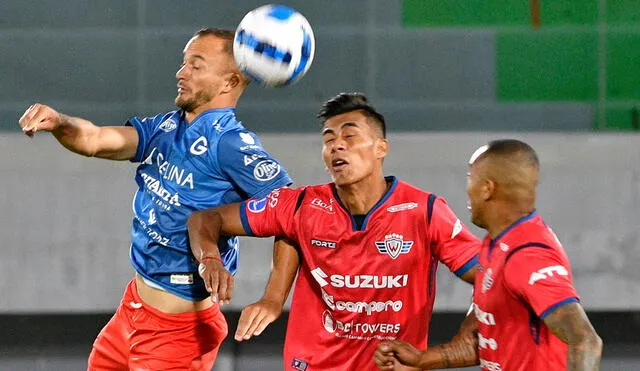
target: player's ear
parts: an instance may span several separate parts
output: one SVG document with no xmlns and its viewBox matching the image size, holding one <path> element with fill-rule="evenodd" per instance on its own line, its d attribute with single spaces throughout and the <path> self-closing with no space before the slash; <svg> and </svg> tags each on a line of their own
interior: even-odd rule
<svg viewBox="0 0 640 371">
<path fill-rule="evenodd" d="M 388 154 L 389 144 L 386 138 L 378 138 L 376 139 L 375 148 L 375 152 L 376 158 L 380 158 L 380 159 L 384 158 Z"/>
<path fill-rule="evenodd" d="M 481 194 L 484 201 L 486 201 L 494 197 L 497 190 L 497 184 L 496 182 L 488 178 L 483 180 L 483 184 L 481 188 Z"/>
<path fill-rule="evenodd" d="M 232 72 L 226 81 L 225 85 L 223 86 L 222 91 L 223 93 L 227 93 L 234 89 L 239 85 L 242 83 L 242 79 L 240 75 L 238 73 Z"/>
</svg>

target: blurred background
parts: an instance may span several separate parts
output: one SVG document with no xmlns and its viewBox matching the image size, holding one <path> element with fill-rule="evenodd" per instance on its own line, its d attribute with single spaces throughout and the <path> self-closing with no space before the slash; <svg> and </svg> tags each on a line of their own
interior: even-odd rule
<svg viewBox="0 0 640 371">
<path fill-rule="evenodd" d="M 239 105 L 238 115 L 245 125 L 260 135 L 268 151 L 279 158 L 299 185 L 329 181 L 320 159 L 319 124 L 314 116 L 321 103 L 341 91 L 363 91 L 387 118 L 391 151 L 385 171 L 446 198 L 455 212 L 467 221 L 465 186 L 466 163 L 472 151 L 491 139 L 511 137 L 528 141 L 539 153 L 543 168 L 537 208 L 562 241 L 573 264 L 575 282 L 592 322 L 605 341 L 603 370 L 640 370 L 640 189 L 640 67 L 640 0 L 312 0 L 281 1 L 306 15 L 316 33 L 316 57 L 308 74 L 297 85 L 274 90 L 250 85 Z M 0 370 L 84 370 L 93 339 L 114 311 L 133 272 L 128 259 L 135 164 L 81 158 L 63 149 L 51 136 L 39 134 L 32 140 L 21 134 L 17 122 L 23 111 L 34 102 L 49 104 L 67 114 L 84 117 L 98 124 L 123 124 L 130 116 L 143 116 L 171 110 L 176 92 L 175 73 L 181 61 L 184 44 L 196 30 L 207 25 L 234 29 L 245 13 L 265 2 L 247 0 L 219 1 L 119 0 L 67 1 L 1 0 L 0 5 L 0 275 Z M 241 344 L 228 340 L 222 348 L 216 371 L 282 370 L 281 352 L 286 322 L 286 313 L 260 337 Z M 242 307 L 260 298 L 270 270 L 271 240 L 243 239 L 234 300 L 225 310 L 232 332 Z M 471 291 L 441 266 L 430 342 L 448 341 L 467 310 Z"/>
</svg>

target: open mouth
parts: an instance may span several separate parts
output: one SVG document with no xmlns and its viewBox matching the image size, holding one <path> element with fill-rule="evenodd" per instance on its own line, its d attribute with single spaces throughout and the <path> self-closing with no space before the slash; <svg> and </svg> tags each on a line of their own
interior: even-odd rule
<svg viewBox="0 0 640 371">
<path fill-rule="evenodd" d="M 344 169 L 348 164 L 348 162 L 342 159 L 338 159 L 340 158 L 336 159 L 333 159 L 332 162 L 332 167 L 334 171 L 340 171 Z"/>
</svg>

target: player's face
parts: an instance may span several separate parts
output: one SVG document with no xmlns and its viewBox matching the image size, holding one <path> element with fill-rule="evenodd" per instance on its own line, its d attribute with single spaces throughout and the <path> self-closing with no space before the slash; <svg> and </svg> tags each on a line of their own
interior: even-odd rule
<svg viewBox="0 0 640 371">
<path fill-rule="evenodd" d="M 194 112 L 200 107 L 207 104 L 217 96 L 233 75 L 231 67 L 231 56 L 224 52 L 225 40 L 212 35 L 193 37 L 187 44 L 183 52 L 183 62 L 176 74 L 178 91 L 175 101 L 176 106 L 188 112 Z"/>
<path fill-rule="evenodd" d="M 482 186 L 482 180 L 478 170 L 477 166 L 471 165 L 467 174 L 467 189 L 468 201 L 467 206 L 471 214 L 471 219 L 472 223 L 482 228 L 484 227 L 484 224 L 482 216 L 483 206 L 484 202 Z"/>
<path fill-rule="evenodd" d="M 337 186 L 346 186 L 356 183 L 372 175 L 377 171 L 382 173 L 382 161 L 387 152 L 387 142 L 368 121 L 367 117 L 361 111 L 352 111 L 329 118 L 323 125 L 323 143 L 322 152 L 324 163 Z"/>
</svg>

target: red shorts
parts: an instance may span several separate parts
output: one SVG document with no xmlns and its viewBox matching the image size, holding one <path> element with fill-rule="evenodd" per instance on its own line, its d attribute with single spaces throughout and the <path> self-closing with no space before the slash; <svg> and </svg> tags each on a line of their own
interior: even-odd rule
<svg viewBox="0 0 640 371">
<path fill-rule="evenodd" d="M 227 323 L 217 304 L 203 311 L 177 314 L 167 314 L 143 303 L 138 295 L 135 280 L 132 280 L 127 286 L 121 302 L 114 315 L 96 338 L 88 362 L 88 370 L 133 370 L 137 371 L 148 370 L 202 370 L 210 371 L 215 361 L 219 347 L 228 332 Z"/>
</svg>

